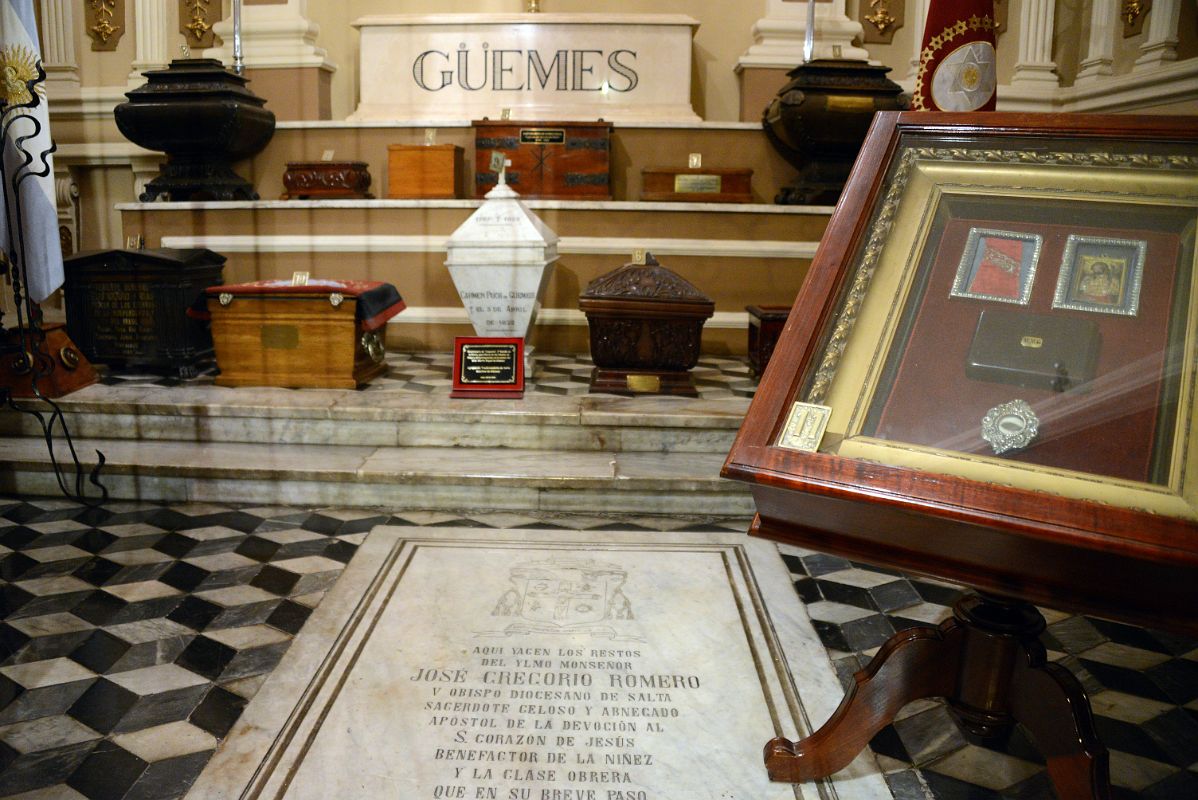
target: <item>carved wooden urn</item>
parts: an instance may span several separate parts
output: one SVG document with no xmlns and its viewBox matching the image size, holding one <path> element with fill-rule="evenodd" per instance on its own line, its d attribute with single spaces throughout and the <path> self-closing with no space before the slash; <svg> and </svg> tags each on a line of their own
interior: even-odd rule
<svg viewBox="0 0 1198 800">
<path fill-rule="evenodd" d="M 228 70 L 217 59 L 175 59 L 167 69 L 145 71 L 146 84 L 125 94 L 129 100 L 115 108 L 116 125 L 126 138 L 146 148 L 165 152 L 168 158 L 157 177 L 150 181 L 139 198 L 145 203 L 161 198 L 177 201 L 192 200 L 252 200 L 259 199 L 251 184 L 233 171 L 232 164 L 260 152 L 272 137 L 275 125 L 275 115 L 264 107 L 265 101 L 246 87 L 247 79 Z"/>
<path fill-rule="evenodd" d="M 591 356 L 596 366 L 592 373 L 589 391 L 628 395 L 641 394 L 664 394 L 697 396 L 690 371 L 698 362 L 703 324 L 714 313 L 714 301 L 686 280 L 658 263 L 648 252 L 643 263 L 629 263 L 592 281 L 580 296 L 579 305 L 589 322 Z"/>
<path fill-rule="evenodd" d="M 889 68 L 854 60 L 818 59 L 800 65 L 788 73 L 789 79 L 764 111 L 763 124 L 766 135 L 779 154 L 799 170 L 799 176 L 793 184 L 782 188 L 774 201 L 779 204 L 834 204 L 838 199 L 876 111 L 905 109 L 909 101 L 900 86 L 886 77 Z"/>
</svg>

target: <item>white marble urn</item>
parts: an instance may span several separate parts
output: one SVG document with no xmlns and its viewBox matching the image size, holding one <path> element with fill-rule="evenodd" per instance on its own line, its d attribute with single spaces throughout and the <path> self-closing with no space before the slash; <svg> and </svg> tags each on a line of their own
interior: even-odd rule
<svg viewBox="0 0 1198 800">
<path fill-rule="evenodd" d="M 485 196 L 485 202 L 448 239 L 446 264 L 477 335 L 485 337 L 520 337 L 526 339 L 540 307 L 542 294 L 558 257 L 557 248 L 558 236 L 522 203 L 517 193 L 502 181 Z"/>
</svg>

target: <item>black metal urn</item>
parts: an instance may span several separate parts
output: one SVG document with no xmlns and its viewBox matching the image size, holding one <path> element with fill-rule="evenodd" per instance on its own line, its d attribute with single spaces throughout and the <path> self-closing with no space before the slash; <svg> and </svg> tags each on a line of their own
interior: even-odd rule
<svg viewBox="0 0 1198 800">
<path fill-rule="evenodd" d="M 128 101 L 115 108 L 116 124 L 123 135 L 138 145 L 167 153 L 167 162 L 161 166 L 160 174 L 148 183 L 140 198 L 144 203 L 161 198 L 177 201 L 192 200 L 250 200 L 259 199 L 251 184 L 233 171 L 232 164 L 260 152 L 274 135 L 275 115 L 264 107 L 265 101 L 246 88 L 247 79 L 227 69 L 217 59 L 176 59 L 165 69 L 145 71 L 146 84 L 127 93 Z"/>
<path fill-rule="evenodd" d="M 876 111 L 905 109 L 909 101 L 900 86 L 885 77 L 890 68 L 852 60 L 818 59 L 800 65 L 788 73 L 790 81 L 782 87 L 763 114 L 763 126 L 767 136 L 777 151 L 800 172 L 793 184 L 782 189 L 774 200 L 779 204 L 834 204 L 838 199 Z"/>
</svg>

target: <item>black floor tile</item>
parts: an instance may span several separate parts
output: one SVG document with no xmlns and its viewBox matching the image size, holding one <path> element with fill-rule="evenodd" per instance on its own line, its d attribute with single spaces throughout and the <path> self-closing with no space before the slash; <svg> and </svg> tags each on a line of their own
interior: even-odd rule
<svg viewBox="0 0 1198 800">
<path fill-rule="evenodd" d="M 1169 762 L 1170 758 L 1167 752 L 1141 727 L 1128 722 L 1095 715 L 1094 720 L 1099 739 L 1110 749 L 1161 762 Z"/>
<path fill-rule="evenodd" d="M 1150 720 L 1144 724 L 1143 729 L 1167 756 L 1165 760 L 1183 768 L 1198 763 L 1198 720 L 1181 708 L 1176 708 Z"/>
<path fill-rule="evenodd" d="M 1167 700 L 1179 704 L 1186 704 L 1198 699 L 1198 662 L 1181 658 L 1175 658 L 1148 669 L 1145 673 L 1151 681 L 1164 695 Z"/>
<path fill-rule="evenodd" d="M 225 738 L 248 703 L 246 699 L 220 686 L 213 686 L 192 714 L 188 721 L 218 738 Z"/>
<path fill-rule="evenodd" d="M 887 725 L 870 740 L 869 746 L 876 753 L 901 761 L 910 761 L 910 757 L 893 726 Z"/>
<path fill-rule="evenodd" d="M 288 599 L 284 599 L 266 620 L 266 624 L 293 635 L 297 634 L 311 613 L 312 609 Z"/>
<path fill-rule="evenodd" d="M 171 620 L 184 625 L 197 631 L 202 631 L 215 619 L 219 616 L 222 610 L 220 606 L 198 597 L 192 596 L 186 596 L 166 617 Z"/>
<path fill-rule="evenodd" d="M 1002 795 L 985 787 L 967 783 L 926 769 L 923 774 L 926 782 L 935 800 L 1002 800 Z"/>
<path fill-rule="evenodd" d="M 333 517 L 326 516 L 316 513 L 308 517 L 300 527 L 305 530 L 323 534 L 329 536 L 335 535 L 343 523 L 342 521 Z"/>
</svg>

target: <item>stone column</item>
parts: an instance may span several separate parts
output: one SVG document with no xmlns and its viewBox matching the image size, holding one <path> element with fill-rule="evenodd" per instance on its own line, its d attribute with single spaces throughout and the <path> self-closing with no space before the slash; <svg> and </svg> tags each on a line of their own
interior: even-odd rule
<svg viewBox="0 0 1198 800">
<path fill-rule="evenodd" d="M 130 86 L 138 86 L 144 82 L 143 71 L 165 67 L 178 53 L 171 50 L 176 41 L 182 44 L 182 38 L 177 29 L 177 5 L 159 0 L 134 0 L 133 21 L 135 32 L 135 55 L 128 81 Z"/>
<path fill-rule="evenodd" d="M 909 71 L 905 78 L 913 83 L 918 73 L 922 50 L 922 42 L 925 30 L 929 4 L 929 0 L 915 0 L 909 6 L 910 12 L 913 16 L 911 28 L 914 36 L 913 49 L 913 55 L 909 63 Z"/>
<path fill-rule="evenodd" d="M 1024 0 L 1020 14 L 1019 41 L 1019 55 L 1011 82 L 1013 86 L 1050 89 L 1056 88 L 1059 84 L 1055 63 L 1052 58 L 1052 51 L 1054 20 L 1054 0 Z"/>
<path fill-rule="evenodd" d="M 1154 0 L 1147 22 L 1147 32 L 1133 70 L 1140 71 L 1161 66 L 1177 59 L 1179 16 L 1181 8 L 1181 0 Z"/>
<path fill-rule="evenodd" d="M 268 99 L 268 106 L 279 119 L 331 119 L 331 76 L 337 67 L 328 60 L 326 51 L 315 43 L 321 28 L 307 17 L 307 0 L 276 0 L 272 2 L 245 2 L 242 8 L 242 50 L 246 73 L 256 94 Z M 203 56 L 219 59 L 231 68 L 233 61 L 232 6 L 225 17 L 213 27 L 223 42 L 222 46 L 203 50 Z"/>
<path fill-rule="evenodd" d="M 41 19 L 41 52 L 43 65 L 47 73 L 48 92 L 51 99 L 67 94 L 78 94 L 80 82 L 75 43 L 74 3 L 70 0 L 39 0 Z"/>
<path fill-rule="evenodd" d="M 1113 74 L 1114 49 L 1117 37 L 1121 35 L 1120 0 L 1093 0 L 1090 17 L 1090 33 L 1085 56 L 1080 62 L 1076 80 L 1078 84 L 1092 83 L 1101 76 Z"/>
<path fill-rule="evenodd" d="M 739 58 L 735 69 L 741 82 L 741 120 L 757 120 L 766 103 L 786 81 L 786 72 L 802 63 L 806 31 L 807 3 L 790 0 L 766 0 L 766 15 L 752 26 L 753 45 Z M 862 34 L 861 24 L 846 16 L 846 0 L 825 0 L 816 4 L 816 17 L 814 59 L 839 58 L 865 61 L 869 59 L 868 51 L 851 43 Z"/>
</svg>

